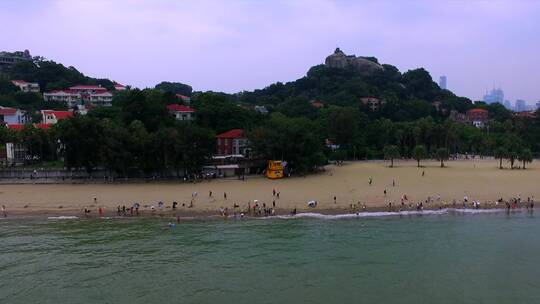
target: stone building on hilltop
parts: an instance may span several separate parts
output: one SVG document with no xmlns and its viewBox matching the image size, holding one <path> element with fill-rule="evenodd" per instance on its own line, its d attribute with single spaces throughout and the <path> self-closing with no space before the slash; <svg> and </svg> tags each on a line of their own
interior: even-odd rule
<svg viewBox="0 0 540 304">
<path fill-rule="evenodd" d="M 351 68 L 362 74 L 367 75 L 374 73 L 372 72 L 380 71 L 384 70 L 383 66 L 372 60 L 368 59 L 364 57 L 357 57 L 354 55 L 346 55 L 337 47 L 333 54 L 328 56 L 325 61 L 325 65 L 332 68 L 339 68 L 343 69 L 347 68 Z"/>
</svg>

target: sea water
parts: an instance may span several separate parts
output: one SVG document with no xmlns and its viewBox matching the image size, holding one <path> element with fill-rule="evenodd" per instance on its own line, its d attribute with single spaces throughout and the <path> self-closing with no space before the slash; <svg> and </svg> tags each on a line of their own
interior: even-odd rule
<svg viewBox="0 0 540 304">
<path fill-rule="evenodd" d="M 71 217 L 43 219 L 0 219 L 0 303 L 317 303 L 540 303 L 540 215 L 524 211 L 507 214 L 503 212 L 468 213 L 447 211 L 430 214 L 399 214 L 388 216 L 322 216 L 314 213 L 290 218 L 220 220 L 204 219 L 184 221 L 169 229 L 166 219 L 78 219 Z"/>
</svg>

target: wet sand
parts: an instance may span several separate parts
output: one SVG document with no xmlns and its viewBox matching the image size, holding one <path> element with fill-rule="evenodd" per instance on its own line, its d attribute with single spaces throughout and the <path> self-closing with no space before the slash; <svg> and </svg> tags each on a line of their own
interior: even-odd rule
<svg viewBox="0 0 540 304">
<path fill-rule="evenodd" d="M 92 210 L 92 215 L 96 215 L 98 208 L 102 207 L 106 215 L 115 215 L 118 205 L 129 207 L 135 202 L 141 202 L 141 214 L 172 214 L 171 204 L 174 200 L 180 204 L 175 212 L 183 216 L 217 214 L 222 207 L 232 210 L 235 203 L 244 209 L 256 199 L 270 208 L 275 199 L 278 214 L 287 214 L 294 208 L 324 213 L 337 213 L 350 212 L 351 204 L 365 204 L 368 210 L 386 210 L 390 201 L 396 208 L 405 193 L 412 204 L 426 200 L 428 196 L 435 198 L 440 195 L 440 203 L 427 205 L 428 209 L 451 204 L 454 198 L 459 203 L 466 194 L 471 200 L 480 200 L 483 207 L 488 207 L 487 202 L 496 200 L 501 197 L 507 199 L 520 195 L 523 201 L 530 197 L 540 198 L 540 163 L 529 164 L 526 170 L 498 169 L 498 160 L 464 160 L 447 162 L 447 168 L 440 168 L 438 162 L 423 162 L 419 169 L 414 161 L 397 161 L 395 168 L 389 168 L 387 162 L 349 162 L 340 167 L 330 165 L 324 173 L 300 177 L 272 180 L 261 177 L 249 177 L 244 181 L 233 179 L 219 179 L 197 183 L 163 182 L 116 184 L 0 184 L 0 203 L 7 206 L 8 215 L 82 215 L 85 207 Z M 163 209 L 152 212 L 150 206 L 156 206 L 160 200 L 166 205 Z M 306 202 L 315 199 L 318 203 L 317 208 L 307 208 Z M 271 194 L 273 189 L 280 193 L 279 199 Z M 187 207 L 193 199 L 193 208 Z M 209 198 L 209 191 L 213 191 L 213 196 Z M 370 177 L 374 181 L 369 185 Z M 385 198 L 384 189 L 388 192 Z"/>
</svg>

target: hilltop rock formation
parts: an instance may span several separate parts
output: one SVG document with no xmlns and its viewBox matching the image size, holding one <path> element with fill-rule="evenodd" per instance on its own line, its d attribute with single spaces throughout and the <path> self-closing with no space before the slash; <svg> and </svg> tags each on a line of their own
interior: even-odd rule
<svg viewBox="0 0 540 304">
<path fill-rule="evenodd" d="M 354 55 L 346 55 L 337 47 L 333 54 L 330 55 L 326 58 L 325 63 L 326 66 L 334 68 L 352 68 L 358 72 L 364 75 L 369 75 L 377 71 L 381 71 L 385 69 L 379 64 L 375 62 L 364 57 L 357 57 Z"/>
</svg>

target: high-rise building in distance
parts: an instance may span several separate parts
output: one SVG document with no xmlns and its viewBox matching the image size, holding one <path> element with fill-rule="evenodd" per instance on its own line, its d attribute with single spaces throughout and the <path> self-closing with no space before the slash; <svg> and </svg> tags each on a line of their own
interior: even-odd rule
<svg viewBox="0 0 540 304">
<path fill-rule="evenodd" d="M 526 101 L 521 99 L 517 99 L 515 103 L 515 110 L 516 112 L 520 112 L 527 111 L 527 108 Z"/>
<path fill-rule="evenodd" d="M 443 75 L 443 76 L 440 77 L 439 82 L 439 87 L 442 89 L 447 89 L 447 77 Z"/>
<path fill-rule="evenodd" d="M 504 100 L 504 93 L 502 89 L 500 88 L 495 89 L 495 88 L 488 93 L 487 91 L 483 98 L 484 102 L 488 103 L 486 104 L 498 103 L 503 104 Z"/>
</svg>

